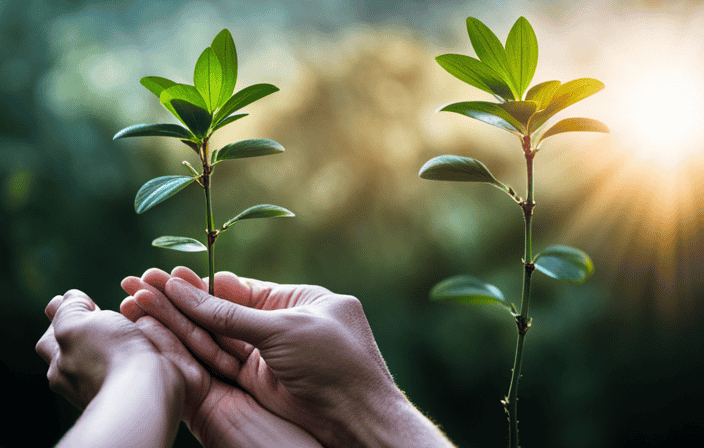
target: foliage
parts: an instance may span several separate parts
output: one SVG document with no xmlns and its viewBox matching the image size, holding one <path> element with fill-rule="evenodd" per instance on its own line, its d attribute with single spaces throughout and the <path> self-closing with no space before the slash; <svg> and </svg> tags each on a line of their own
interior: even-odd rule
<svg viewBox="0 0 704 448">
<path fill-rule="evenodd" d="M 514 303 L 507 303 L 502 292 L 496 287 L 469 275 L 454 276 L 439 283 L 429 292 L 433 300 L 448 300 L 472 304 L 494 304 L 507 311 L 517 323 L 518 343 L 509 393 L 502 402 L 509 417 L 509 443 L 512 448 L 518 447 L 517 393 L 525 336 L 532 323 L 528 313 L 532 273 L 536 269 L 549 277 L 574 283 L 583 283 L 593 271 L 593 263 L 587 254 L 578 249 L 560 245 L 550 246 L 534 257 L 532 253 L 532 222 L 534 202 L 533 160 L 543 140 L 557 134 L 569 132 L 609 132 L 608 127 L 599 121 L 588 118 L 566 118 L 544 131 L 545 124 L 559 112 L 603 89 L 605 85 L 596 79 L 584 78 L 562 83 L 558 81 L 547 81 L 528 88 L 535 72 L 538 59 L 537 39 L 529 22 L 523 16 L 514 23 L 504 46 L 492 31 L 477 18 L 468 17 L 467 29 L 472 46 L 478 58 L 456 54 L 445 54 L 436 58 L 439 65 L 459 80 L 494 95 L 500 102 L 471 101 L 455 103 L 442 107 L 440 111 L 454 112 L 486 123 L 516 135 L 519 139 L 526 160 L 527 176 L 527 195 L 524 201 L 513 189 L 497 179 L 484 164 L 474 159 L 451 155 L 445 155 L 433 158 L 422 167 L 419 174 L 423 179 L 488 183 L 507 193 L 522 209 L 525 222 L 525 238 L 523 264 L 523 292 L 519 312 Z"/>
<path fill-rule="evenodd" d="M 229 31 L 224 28 L 199 57 L 194 69 L 194 85 L 180 84 L 165 78 L 154 76 L 145 77 L 140 80 L 141 84 L 158 97 L 162 105 L 184 125 L 163 123 L 132 125 L 116 133 L 114 139 L 145 136 L 176 137 L 197 153 L 201 162 L 201 172 L 196 171 L 187 161 L 182 162 L 191 172 L 190 176 L 175 175 L 158 177 L 145 183 L 136 195 L 134 205 L 136 213 L 142 213 L 176 194 L 195 181 L 204 189 L 206 198 L 207 246 L 192 238 L 173 236 L 162 236 L 152 242 L 152 246 L 187 252 L 208 251 L 209 261 L 210 293 L 213 294 L 214 256 L 214 244 L 219 234 L 227 230 L 235 223 L 244 219 L 295 216 L 291 212 L 281 207 L 265 204 L 251 207 L 224 223 L 220 229 L 214 229 L 211 198 L 211 176 L 215 165 L 226 160 L 282 153 L 285 149 L 273 140 L 261 139 L 247 140 L 229 144 L 209 154 L 208 141 L 216 130 L 248 115 L 236 113 L 242 108 L 277 91 L 275 86 L 268 84 L 256 84 L 234 93 L 237 79 L 237 55 L 234 42 Z"/>
</svg>

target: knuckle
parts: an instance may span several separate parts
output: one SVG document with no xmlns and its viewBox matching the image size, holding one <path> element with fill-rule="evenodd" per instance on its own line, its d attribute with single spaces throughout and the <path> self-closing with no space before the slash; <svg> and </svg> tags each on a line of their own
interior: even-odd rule
<svg viewBox="0 0 704 448">
<path fill-rule="evenodd" d="M 61 388 L 62 382 L 60 379 L 60 374 L 58 371 L 57 365 L 54 361 L 50 366 L 48 370 L 46 375 L 50 389 L 55 392 L 61 392 Z"/>
<path fill-rule="evenodd" d="M 47 342 L 45 336 L 42 336 L 35 345 L 35 352 L 41 355 L 42 355 L 47 352 L 46 347 Z"/>
<path fill-rule="evenodd" d="M 223 300 L 218 300 L 214 305 L 211 312 L 211 321 L 218 327 L 230 327 L 235 326 L 239 318 L 239 314 L 235 306 L 228 302 Z"/>
<path fill-rule="evenodd" d="M 356 317 L 363 316 L 364 312 L 362 304 L 360 300 L 353 296 L 347 295 L 335 295 L 332 305 L 333 314 L 338 317 L 345 317 L 349 316 Z"/>
<path fill-rule="evenodd" d="M 72 298 L 87 297 L 86 294 L 81 291 L 77 289 L 72 289 L 67 291 L 64 295 L 64 299 Z"/>
<path fill-rule="evenodd" d="M 338 295 L 338 300 L 341 306 L 347 309 L 362 311 L 362 304 L 360 300 L 353 296 L 349 295 Z"/>
<path fill-rule="evenodd" d="M 72 343 L 80 337 L 78 337 L 79 330 L 74 326 L 69 326 L 63 325 L 58 328 L 55 328 L 54 336 L 58 344 L 62 349 L 66 349 L 71 346 Z"/>
</svg>

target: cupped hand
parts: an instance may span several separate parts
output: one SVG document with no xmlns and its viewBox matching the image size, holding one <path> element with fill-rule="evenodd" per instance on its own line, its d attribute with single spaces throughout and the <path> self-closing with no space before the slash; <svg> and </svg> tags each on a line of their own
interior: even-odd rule
<svg viewBox="0 0 704 448">
<path fill-rule="evenodd" d="M 233 446 L 260 447 L 321 447 L 320 443 L 304 430 L 265 409 L 248 393 L 228 382 L 226 378 L 237 379 L 241 373 L 240 361 L 231 354 L 221 349 L 208 333 L 177 312 L 171 312 L 173 306 L 161 292 L 170 277 L 165 272 L 153 269 L 147 272 L 142 278 L 129 277 L 122 281 L 123 289 L 131 295 L 121 305 L 121 312 L 131 319 L 166 358 L 178 366 L 185 379 L 186 397 L 184 420 L 194 434 L 206 447 Z M 217 379 L 191 355 L 183 343 L 221 377 Z M 182 330 L 177 335 L 166 329 L 164 325 Z M 146 315 L 138 303 L 142 305 L 150 315 Z"/>
<path fill-rule="evenodd" d="M 175 268 L 170 279 L 163 271 L 150 270 L 143 277 L 144 281 L 163 291 L 168 298 L 137 296 L 134 303 L 126 302 L 123 312 L 139 315 L 144 312 L 158 319 L 173 331 L 200 360 L 224 375 L 228 374 L 217 367 L 217 360 L 227 353 L 236 356 L 243 362 L 235 378 L 238 383 L 266 408 L 307 430 L 328 446 L 348 446 L 358 442 L 350 434 L 356 432 L 350 426 L 372 425 L 374 415 L 386 409 L 395 409 L 407 401 L 396 387 L 380 354 L 359 301 L 353 297 L 334 294 L 322 287 L 305 285 L 283 285 L 242 278 L 226 271 L 215 275 L 215 298 L 207 293 L 207 283 L 187 268 Z M 199 349 L 195 335 L 204 328 L 210 331 L 224 350 Z"/>
<path fill-rule="evenodd" d="M 155 360 L 162 363 L 158 350 L 135 324 L 120 314 L 112 311 L 102 311 L 83 291 L 71 290 L 62 296 L 55 296 L 47 306 L 45 312 L 51 323 L 49 327 L 36 345 L 36 351 L 49 365 L 47 376 L 51 388 L 64 396 L 79 408 L 84 409 L 96 395 L 109 375 L 132 366 L 136 360 Z M 181 378 L 176 374 L 168 376 L 178 382 Z M 168 368 L 175 370 L 169 363 Z"/>
</svg>

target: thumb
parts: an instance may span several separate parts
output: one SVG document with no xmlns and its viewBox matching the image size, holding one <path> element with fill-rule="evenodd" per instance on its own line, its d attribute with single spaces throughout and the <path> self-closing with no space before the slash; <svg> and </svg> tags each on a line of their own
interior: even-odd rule
<svg viewBox="0 0 704 448">
<path fill-rule="evenodd" d="M 65 293 L 55 313 L 54 318 L 55 319 L 81 313 L 86 312 L 90 312 L 96 310 L 97 308 L 96 304 L 86 294 L 79 290 L 70 290 Z"/>
<path fill-rule="evenodd" d="M 250 343 L 256 346 L 273 334 L 278 327 L 276 321 L 280 314 L 279 310 L 267 311 L 251 308 L 212 296 L 179 278 L 172 278 L 165 284 L 165 294 L 177 308 L 199 325 L 215 334 L 237 339 Z"/>
<path fill-rule="evenodd" d="M 52 323 L 54 327 L 56 338 L 60 345 L 64 339 L 64 335 L 68 337 L 71 333 L 70 329 L 73 328 L 90 313 L 97 309 L 96 304 L 84 293 L 78 290 L 71 290 L 64 294 L 63 298 L 54 316 Z"/>
</svg>

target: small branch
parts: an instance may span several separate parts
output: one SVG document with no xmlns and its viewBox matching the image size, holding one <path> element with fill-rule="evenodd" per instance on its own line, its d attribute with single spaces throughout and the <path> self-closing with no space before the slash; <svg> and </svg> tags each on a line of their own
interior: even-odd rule
<svg viewBox="0 0 704 448">
<path fill-rule="evenodd" d="M 520 204 L 524 201 L 523 200 L 510 186 L 506 185 L 507 189 L 506 192 L 519 204 Z"/>
<path fill-rule="evenodd" d="M 183 160 L 182 164 L 188 168 L 195 177 L 195 181 L 202 187 L 204 188 L 204 185 L 201 179 L 202 179 L 202 174 L 197 172 L 190 164 L 189 162 Z"/>
<path fill-rule="evenodd" d="M 505 410 L 508 415 L 509 425 L 509 448 L 518 448 L 518 420 L 517 416 L 518 384 L 521 376 L 522 360 L 525 338 L 533 320 L 529 318 L 530 293 L 532 273 L 535 269 L 532 256 L 532 224 L 533 210 L 535 206 L 534 195 L 533 162 L 535 153 L 532 148 L 530 135 L 524 135 L 521 140 L 526 162 L 527 184 L 527 199 L 518 203 L 524 211 L 525 231 L 524 252 L 523 263 L 524 267 L 523 278 L 523 287 L 520 314 L 514 314 L 518 336 L 511 381 L 508 394 L 502 402 Z"/>
<path fill-rule="evenodd" d="M 199 153 L 203 167 L 203 172 L 201 176 L 206 200 L 206 211 L 208 252 L 209 268 L 209 294 L 214 295 L 214 244 L 217 237 L 217 233 L 214 229 L 214 222 L 212 209 L 211 192 L 210 183 L 211 179 L 212 169 L 207 160 L 207 139 L 205 139 L 199 151 Z"/>
</svg>

